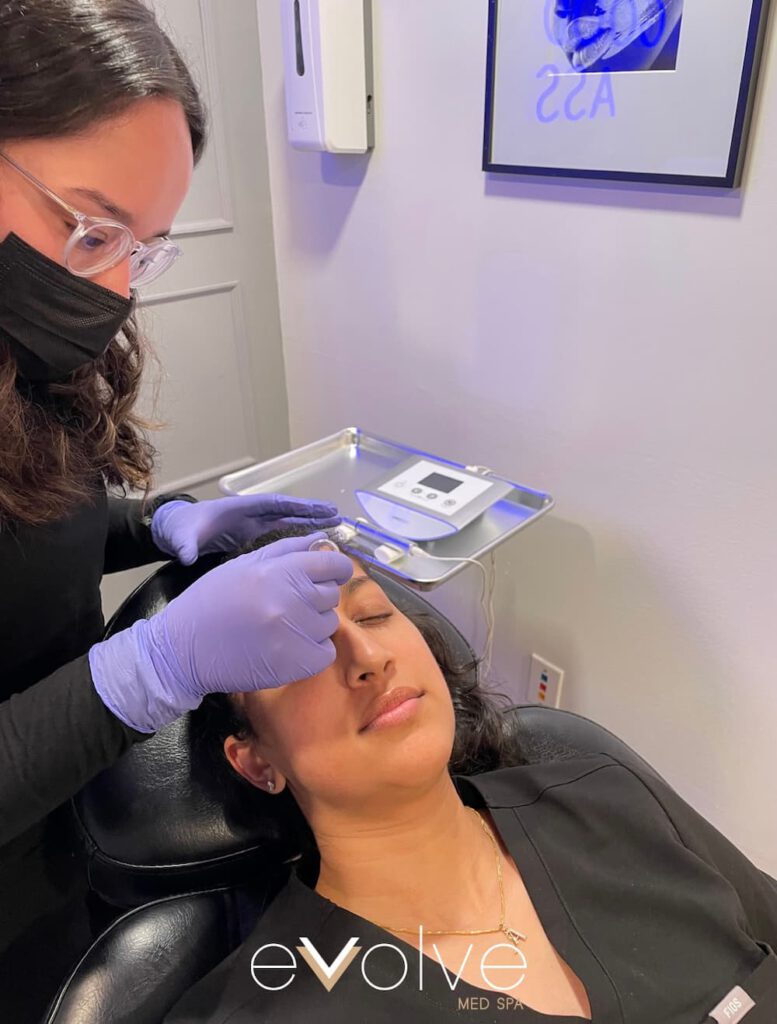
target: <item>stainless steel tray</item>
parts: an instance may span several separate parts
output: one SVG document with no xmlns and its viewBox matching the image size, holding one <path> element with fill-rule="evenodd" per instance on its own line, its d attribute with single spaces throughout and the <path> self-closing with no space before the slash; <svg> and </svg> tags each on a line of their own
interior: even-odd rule
<svg viewBox="0 0 777 1024">
<path fill-rule="evenodd" d="M 235 495 L 270 492 L 330 501 L 336 504 L 345 520 L 358 528 L 358 536 L 347 547 L 379 570 L 393 575 L 418 590 L 432 590 L 467 567 L 468 562 L 441 561 L 437 558 L 479 559 L 517 532 L 534 522 L 551 509 L 554 503 L 550 495 L 514 483 L 484 467 L 467 466 L 368 434 L 357 427 L 348 427 L 330 436 L 267 461 L 225 476 L 219 482 L 222 493 Z M 388 566 L 372 556 L 372 550 L 383 542 L 405 549 L 407 545 L 380 531 L 367 520 L 354 492 L 361 488 L 367 488 L 380 476 L 398 466 L 413 455 L 428 457 L 460 469 L 478 472 L 486 478 L 510 482 L 512 491 L 469 525 L 453 536 L 419 545 L 427 555 L 406 554 Z"/>
</svg>

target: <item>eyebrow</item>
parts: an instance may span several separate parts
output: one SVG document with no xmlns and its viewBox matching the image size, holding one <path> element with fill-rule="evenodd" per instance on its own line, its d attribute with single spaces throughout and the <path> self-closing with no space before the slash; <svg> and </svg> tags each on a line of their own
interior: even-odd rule
<svg viewBox="0 0 777 1024">
<path fill-rule="evenodd" d="M 96 203 L 102 207 L 104 211 L 114 217 L 126 222 L 128 226 L 132 226 L 135 222 L 132 214 L 115 203 L 99 190 L 88 188 L 80 187 L 69 189 L 70 192 L 86 198 Z"/>
<path fill-rule="evenodd" d="M 372 577 L 365 575 L 359 575 L 361 576 L 352 577 L 345 587 L 346 596 L 350 596 L 357 590 L 366 583 L 377 583 Z"/>
<path fill-rule="evenodd" d="M 108 214 L 124 223 L 132 229 L 136 223 L 133 214 L 114 202 L 99 190 L 82 187 L 67 190 L 72 194 L 78 195 L 94 202 L 101 207 Z M 151 237 L 155 238 L 167 236 L 173 227 L 168 228 L 154 233 Z"/>
</svg>

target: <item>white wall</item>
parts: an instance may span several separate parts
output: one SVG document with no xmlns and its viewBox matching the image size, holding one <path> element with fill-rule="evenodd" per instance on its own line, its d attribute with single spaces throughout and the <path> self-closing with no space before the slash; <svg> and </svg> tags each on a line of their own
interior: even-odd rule
<svg viewBox="0 0 777 1024">
<path fill-rule="evenodd" d="M 739 194 L 488 178 L 480 171 L 487 0 L 375 0 L 378 144 L 371 159 L 324 157 L 292 151 L 285 143 L 277 0 L 258 0 L 278 268 L 293 443 L 303 443 L 351 423 L 465 462 L 478 462 L 557 497 L 557 510 L 498 551 L 496 675 L 514 696 L 524 696 L 529 655 L 534 650 L 568 670 L 563 704 L 608 726 L 652 761 L 689 801 L 765 869 L 777 874 L 777 817 L 774 813 L 777 705 L 777 421 L 774 313 L 777 219 L 777 73 L 774 32 L 768 40 L 744 190 Z M 471 633 L 479 626 L 473 581 L 465 578 L 439 593 L 439 603 Z"/>
</svg>

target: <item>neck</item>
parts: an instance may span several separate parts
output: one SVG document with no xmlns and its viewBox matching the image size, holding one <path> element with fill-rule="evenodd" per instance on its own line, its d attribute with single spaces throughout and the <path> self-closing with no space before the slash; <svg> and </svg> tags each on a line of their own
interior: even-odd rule
<svg viewBox="0 0 777 1024">
<path fill-rule="evenodd" d="M 487 927 L 492 919 L 495 926 L 499 918 L 499 896 L 494 849 L 474 811 L 464 806 L 447 772 L 433 788 L 407 796 L 393 808 L 383 806 L 375 817 L 322 814 L 319 821 L 311 821 L 321 858 L 316 892 L 345 909 L 389 928 L 418 930 L 419 925 L 435 930 Z"/>
</svg>

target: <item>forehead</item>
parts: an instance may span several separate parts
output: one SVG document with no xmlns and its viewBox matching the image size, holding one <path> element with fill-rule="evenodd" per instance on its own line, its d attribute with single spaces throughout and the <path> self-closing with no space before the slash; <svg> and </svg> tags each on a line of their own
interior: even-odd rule
<svg viewBox="0 0 777 1024">
<path fill-rule="evenodd" d="M 363 598 L 384 593 L 378 581 L 367 573 L 366 567 L 355 558 L 350 558 L 353 568 L 353 574 L 350 580 L 344 585 L 340 587 L 340 605 L 356 601 L 359 597 Z"/>
<path fill-rule="evenodd" d="M 191 180 L 193 161 L 190 133 L 183 109 L 174 100 L 150 98 L 135 103 L 119 115 L 102 121 L 81 133 L 56 138 L 21 142 L 16 148 L 19 161 L 44 182 L 84 212 L 105 217 L 107 213 L 75 190 L 83 189 L 101 192 L 128 214 L 128 225 L 139 238 L 149 237 L 161 229 L 168 229 L 186 194 Z"/>
<path fill-rule="evenodd" d="M 190 134 L 183 109 L 175 102 L 163 99 L 150 99 L 134 105 L 132 109 L 113 122 L 109 131 L 101 133 L 101 161 L 95 161 L 95 169 L 103 180 L 101 189 L 118 194 L 113 196 L 133 213 L 139 238 L 162 228 L 169 227 L 189 188 L 193 169 L 193 159 Z"/>
</svg>

